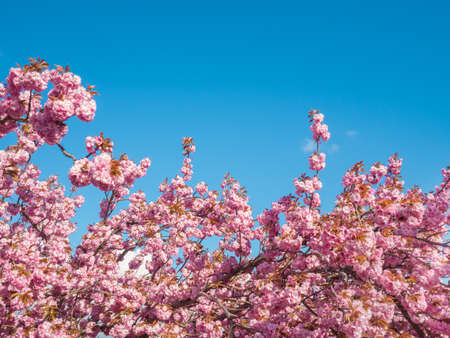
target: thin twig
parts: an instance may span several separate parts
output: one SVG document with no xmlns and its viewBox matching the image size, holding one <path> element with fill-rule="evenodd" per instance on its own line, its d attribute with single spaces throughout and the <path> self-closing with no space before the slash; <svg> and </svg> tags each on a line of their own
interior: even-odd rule
<svg viewBox="0 0 450 338">
<path fill-rule="evenodd" d="M 60 149 L 65 156 L 71 158 L 75 163 L 76 159 L 72 154 L 68 153 L 64 147 L 59 143 L 56 143 L 56 144 Z"/>
</svg>

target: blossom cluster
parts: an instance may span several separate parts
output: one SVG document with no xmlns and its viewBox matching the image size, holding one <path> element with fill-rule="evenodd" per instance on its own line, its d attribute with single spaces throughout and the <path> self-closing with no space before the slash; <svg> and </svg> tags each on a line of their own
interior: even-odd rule
<svg viewBox="0 0 450 338">
<path fill-rule="evenodd" d="M 328 130 L 328 126 L 327 125 L 322 123 L 324 119 L 324 115 L 320 113 L 316 110 L 312 110 L 312 111 L 308 113 L 310 118 L 310 120 L 312 123 L 310 128 L 312 132 L 312 136 L 314 141 L 318 142 L 321 140 L 325 142 L 329 140 L 331 134 Z"/>
<path fill-rule="evenodd" d="M 3 84 L 0 88 L 0 95 L 3 99 L 0 105 L 0 135 L 3 136 L 16 130 L 19 122 L 28 121 L 35 132 L 47 143 L 52 145 L 60 142 L 63 137 L 68 133 L 68 127 L 64 122 L 74 115 L 84 122 L 92 121 L 95 115 L 96 104 L 92 97 L 94 93 L 89 85 L 87 89 L 81 85 L 81 78 L 70 72 L 68 67 L 64 68 L 60 67 L 50 70 L 47 63 L 43 60 L 30 59 L 31 63 L 25 67 L 12 68 L 6 80 L 6 88 Z M 42 93 L 48 89 L 49 82 L 53 87 L 48 92 L 48 98 L 43 105 L 41 102 Z"/>
<path fill-rule="evenodd" d="M 132 187 L 136 179 L 145 176 L 147 169 L 151 163 L 149 158 L 144 159 L 137 165 L 124 154 L 118 159 L 114 159 L 110 152 L 102 152 L 98 155 L 94 152 L 89 153 L 94 155 L 92 159 L 84 158 L 75 161 L 73 166 L 69 171 L 69 178 L 72 184 L 76 187 L 83 187 L 91 184 L 103 191 L 114 191 L 118 192 L 120 187 Z"/>
<path fill-rule="evenodd" d="M 0 84 L 0 137 L 14 131 L 18 140 L 0 152 L 0 337 L 95 337 L 101 334 L 117 337 L 329 337 L 404 337 L 449 336 L 449 289 L 442 279 L 450 274 L 449 247 L 447 243 L 450 169 L 442 169 L 442 181 L 429 193 L 416 187 L 407 190 L 400 176 L 402 161 L 396 154 L 385 163 L 374 163 L 366 174 L 363 162 L 356 163 L 342 177 L 343 190 L 331 212 L 323 213 L 320 207 L 320 191 L 324 188 L 318 173 L 325 168 L 326 155 L 319 152 L 321 144 L 331 137 L 323 115 L 314 110 L 308 113 L 317 150 L 309 158 L 311 174 L 302 174 L 292 182 L 295 193 L 282 196 L 254 218 L 247 190 L 233 177 L 226 174 L 219 190 L 212 190 L 204 181 L 192 186 L 194 145 L 192 137 L 182 139 L 184 159 L 179 174 L 160 183 L 158 196 L 150 201 L 143 191 L 132 191 L 136 179 L 144 176 L 151 163 L 147 158 L 137 164 L 126 155 L 114 156 L 114 143 L 102 134 L 85 138 L 86 156 L 77 159 L 59 143 L 67 132 L 67 120 L 74 115 L 84 121 L 92 120 L 95 109 L 92 87 L 83 87 L 79 77 L 60 67 L 50 70 L 44 60 L 32 59 L 29 65 L 11 69 L 5 84 Z M 44 143 L 55 144 L 72 163 L 68 168 L 69 179 L 73 186 L 69 195 L 56 176 L 43 178 L 32 157 Z M 72 220 L 85 200 L 82 195 L 72 196 L 73 192 L 90 185 L 103 192 L 105 197 L 99 204 L 100 217 L 89 224 L 80 244 L 72 251 L 68 237 L 77 229 Z M 49 83 L 53 85 L 44 104 L 40 104 Z"/>
</svg>

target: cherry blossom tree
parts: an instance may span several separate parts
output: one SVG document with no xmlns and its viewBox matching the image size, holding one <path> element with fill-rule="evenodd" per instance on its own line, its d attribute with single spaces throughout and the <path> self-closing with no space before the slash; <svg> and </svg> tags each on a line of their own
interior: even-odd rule
<svg viewBox="0 0 450 338">
<path fill-rule="evenodd" d="M 0 84 L 0 137 L 15 133 L 16 141 L 0 152 L 0 337 L 94 337 L 101 334 L 117 337 L 414 337 L 448 336 L 450 331 L 449 288 L 442 280 L 449 275 L 449 245 L 445 239 L 447 235 L 450 169 L 442 169 L 442 181 L 428 194 L 417 187 L 406 190 L 400 176 L 402 161 L 396 154 L 385 163 L 375 163 L 365 172 L 363 162 L 356 163 L 342 178 L 343 189 L 332 212 L 322 213 L 319 190 L 323 189 L 319 174 L 325 167 L 326 157 L 319 147 L 331 137 L 323 115 L 314 110 L 308 113 L 316 149 L 309 158 L 310 175 L 303 174 L 293 180 L 294 193 L 283 196 L 254 219 L 246 190 L 232 176 L 226 175 L 219 191 L 212 190 L 203 182 L 191 187 L 192 161 L 195 146 L 192 138 L 183 138 L 184 160 L 179 174 L 159 185 L 160 195 L 155 201 L 147 201 L 144 192 L 131 192 L 135 180 L 145 175 L 151 163 L 148 158 L 136 163 L 125 156 L 114 156 L 114 143 L 102 134 L 85 139 L 86 156 L 77 159 L 61 143 L 68 130 L 68 120 L 74 116 L 87 123 L 94 118 L 96 107 L 93 86 L 83 86 L 80 77 L 59 66 L 51 68 L 42 59 L 30 59 L 29 65 L 11 68 L 4 84 Z M 84 202 L 83 195 L 74 196 L 86 186 L 94 186 L 106 196 L 100 203 L 100 220 L 96 214 L 80 244 L 73 253 L 67 237 L 77 229 L 71 220 Z M 67 174 L 73 186 L 66 190 L 54 175 L 44 179 L 32 157 L 44 144 L 53 145 L 74 162 Z M 220 238 L 219 246 L 213 249 L 204 246 L 204 241 L 212 237 Z M 128 206 L 120 210 L 117 206 L 121 200 Z"/>
</svg>

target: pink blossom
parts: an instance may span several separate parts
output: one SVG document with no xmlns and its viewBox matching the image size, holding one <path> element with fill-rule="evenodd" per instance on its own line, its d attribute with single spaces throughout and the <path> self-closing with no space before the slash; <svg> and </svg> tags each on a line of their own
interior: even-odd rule
<svg viewBox="0 0 450 338">
<path fill-rule="evenodd" d="M 259 214 L 254 214 L 248 192 L 236 178 L 226 175 L 217 191 L 209 189 L 204 181 L 192 186 L 194 141 L 183 137 L 183 160 L 179 173 L 161 182 L 158 195 L 135 191 L 134 183 L 145 175 L 152 162 L 147 157 L 136 163 L 125 154 L 114 154 L 113 142 L 103 136 L 87 137 L 84 144 L 88 154 L 76 157 L 83 149 L 83 141 L 73 153 L 59 144 L 55 149 L 68 164 L 68 177 L 73 186 L 68 190 L 52 175 L 42 177 L 32 154 L 45 150 L 42 145 L 59 143 L 69 131 L 66 122 L 73 114 L 84 121 L 92 120 L 95 110 L 92 87 L 83 88 L 80 77 L 61 67 L 51 69 L 41 60 L 32 59 L 30 65 L 11 69 L 5 86 L 0 85 L 0 137 L 14 132 L 17 138 L 4 139 L 9 143 L 0 154 L 0 336 L 66 337 L 107 335 L 118 337 L 158 336 L 241 337 L 302 337 L 355 336 L 380 337 L 396 335 L 447 336 L 450 328 L 446 322 L 449 307 L 448 290 L 442 279 L 449 275 L 448 254 L 445 239 L 448 233 L 449 169 L 441 170 L 442 180 L 428 193 L 417 187 L 409 188 L 399 177 L 402 160 L 395 156 L 390 157 L 387 166 L 376 162 L 365 175 L 361 161 L 347 171 L 342 179 L 344 190 L 337 196 L 334 208 L 328 213 L 321 209 L 321 180 L 318 173 L 325 167 L 326 155 L 317 151 L 309 157 L 310 169 L 315 171 L 313 178 L 303 174 L 292 181 L 296 194 L 283 194 Z M 80 224 L 88 229 L 73 252 L 69 239 L 76 229 L 79 209 L 84 203 L 84 185 L 103 196 L 90 223 Z M 330 137 L 322 114 L 312 110 L 308 115 L 317 148 Z M 29 95 L 47 88 L 49 80 L 55 88 L 38 96 Z"/>
<path fill-rule="evenodd" d="M 0 85 L 0 98 L 2 98 L 6 96 L 7 92 L 5 87 L 1 82 Z"/>
<path fill-rule="evenodd" d="M 371 167 L 370 172 L 367 176 L 367 181 L 372 184 L 375 184 L 379 183 L 382 178 L 383 177 L 387 174 L 388 170 L 389 169 L 385 166 L 380 164 L 378 164 Z"/>
<path fill-rule="evenodd" d="M 315 153 L 311 155 L 310 155 L 308 159 L 309 159 L 309 165 L 310 169 L 315 171 L 319 171 L 325 168 L 325 164 L 326 156 L 324 153 Z"/>
<path fill-rule="evenodd" d="M 8 85 L 7 89 L 11 94 L 15 94 L 22 90 L 34 90 L 38 92 L 44 91 L 47 87 L 48 77 L 46 73 L 42 74 L 35 71 L 24 71 L 20 68 L 11 68 L 10 72 L 6 80 Z"/>
<path fill-rule="evenodd" d="M 312 118 L 313 118 L 313 120 L 315 124 L 323 122 L 324 118 L 324 115 L 320 113 L 315 113 Z"/>
<path fill-rule="evenodd" d="M 389 158 L 388 171 L 390 173 L 393 175 L 399 175 L 402 164 L 403 159 L 399 159 L 397 155 L 394 155 Z"/>
<path fill-rule="evenodd" d="M 201 195 L 206 194 L 208 191 L 208 186 L 205 182 L 201 182 L 196 185 L 195 190 Z"/>
<path fill-rule="evenodd" d="M 317 123 L 313 123 L 310 128 L 313 134 L 313 138 L 317 143 L 321 138 L 324 142 L 325 141 L 329 140 L 330 136 L 330 134 L 328 130 L 328 126 L 325 124 Z"/>
<path fill-rule="evenodd" d="M 75 206 L 79 208 L 84 204 L 85 198 L 83 196 L 79 195 L 80 196 L 76 196 L 74 199 Z"/>
<path fill-rule="evenodd" d="M 139 166 L 144 169 L 145 169 L 149 168 L 151 164 L 151 160 L 149 158 L 145 158 L 143 159 L 142 159 Z"/>
<path fill-rule="evenodd" d="M 54 100 L 50 100 L 45 104 L 44 108 L 52 120 L 56 121 L 61 122 L 71 117 L 74 113 L 74 109 L 73 104 L 71 100 L 65 100 L 61 99 L 61 100 L 56 99 Z"/>
<path fill-rule="evenodd" d="M 92 165 L 90 161 L 88 159 L 84 158 L 75 162 L 73 167 L 70 169 L 69 174 L 69 178 L 72 184 L 77 187 L 81 187 L 89 185 L 91 182 L 90 174 L 90 169 Z"/>
</svg>

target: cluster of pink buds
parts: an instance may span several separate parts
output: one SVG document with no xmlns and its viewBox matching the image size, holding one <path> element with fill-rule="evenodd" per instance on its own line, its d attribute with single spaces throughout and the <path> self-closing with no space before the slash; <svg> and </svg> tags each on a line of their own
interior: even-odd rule
<svg viewBox="0 0 450 338">
<path fill-rule="evenodd" d="M 322 123 L 324 119 L 324 115 L 317 112 L 317 110 L 313 110 L 308 113 L 310 122 L 312 122 L 311 129 L 313 136 L 313 138 L 317 145 L 317 149 L 314 153 L 310 155 L 309 160 L 309 166 L 311 170 L 318 172 L 325 168 L 325 164 L 326 156 L 324 153 L 319 153 L 319 145 L 321 142 L 325 142 L 330 139 L 330 134 L 328 130 L 328 126 Z"/>
<path fill-rule="evenodd" d="M 60 66 L 50 70 L 48 64 L 43 60 L 30 58 L 30 64 L 11 69 L 6 81 L 7 86 L 0 84 L 0 95 L 3 99 L 0 103 L 0 137 L 16 130 L 20 122 L 29 122 L 35 132 L 47 143 L 51 145 L 59 143 L 69 130 L 65 121 L 75 115 L 81 120 L 87 122 L 94 119 L 96 108 L 96 103 L 92 96 L 98 93 L 93 90 L 94 86 L 82 86 L 80 77 L 71 73 L 69 67 L 64 68 Z M 42 105 L 41 101 L 42 97 L 41 93 L 48 89 L 49 82 L 54 86 L 48 93 L 46 102 Z"/>
<path fill-rule="evenodd" d="M 72 184 L 77 187 L 82 187 L 91 184 L 104 191 L 113 191 L 122 186 L 127 187 L 131 187 L 136 179 L 145 175 L 147 169 L 151 163 L 150 158 L 143 159 L 138 166 L 124 154 L 118 159 L 114 159 L 112 156 L 113 143 L 109 138 L 105 138 L 101 132 L 100 136 L 86 138 L 86 148 L 89 153 L 86 157 L 75 161 L 73 166 L 69 172 L 69 178 Z M 87 158 L 93 156 L 92 161 Z M 100 151 L 99 155 L 96 151 Z"/>
<path fill-rule="evenodd" d="M 196 148 L 192 137 L 183 137 L 182 142 L 184 152 L 183 153 L 184 156 L 189 156 L 190 154 L 195 152 Z"/>
<path fill-rule="evenodd" d="M 313 110 L 308 113 L 310 120 L 310 122 L 314 122 L 313 123 L 310 128 L 313 134 L 313 137 L 314 141 L 319 142 L 322 138 L 322 141 L 326 141 L 329 140 L 330 136 L 330 132 L 328 131 L 328 127 L 327 125 L 322 123 L 324 119 L 324 115 L 320 113 L 316 110 Z"/>
<path fill-rule="evenodd" d="M 104 138 L 103 133 L 100 133 L 100 135 L 94 137 L 88 136 L 85 141 L 86 147 L 87 152 L 88 150 L 88 154 L 92 154 L 100 150 L 104 152 L 112 153 L 114 145 L 113 141 L 109 138 Z"/>
</svg>

